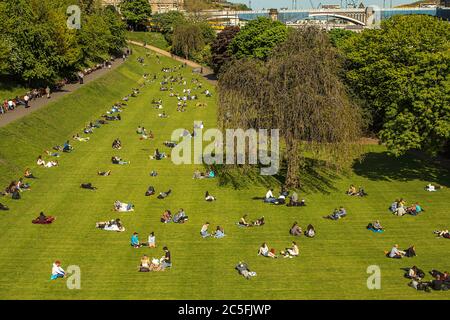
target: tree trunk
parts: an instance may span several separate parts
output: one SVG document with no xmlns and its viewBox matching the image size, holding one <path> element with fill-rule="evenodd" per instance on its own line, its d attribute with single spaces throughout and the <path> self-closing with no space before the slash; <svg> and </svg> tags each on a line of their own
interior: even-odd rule
<svg viewBox="0 0 450 320">
<path fill-rule="evenodd" d="M 299 142 L 294 138 L 290 137 L 286 137 L 286 149 L 287 169 L 285 183 L 285 188 L 297 188 L 300 186 L 299 173 Z"/>
</svg>

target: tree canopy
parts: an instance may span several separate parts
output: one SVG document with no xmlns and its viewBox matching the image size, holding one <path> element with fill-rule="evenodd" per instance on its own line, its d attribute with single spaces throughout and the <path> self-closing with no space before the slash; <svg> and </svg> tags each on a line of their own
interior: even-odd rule
<svg viewBox="0 0 450 320">
<path fill-rule="evenodd" d="M 264 17 L 259 17 L 258 19 L 250 21 L 247 25 L 243 27 L 230 44 L 230 52 L 238 59 L 245 57 L 251 57 L 263 60 L 267 60 L 268 57 L 272 49 L 278 44 L 282 42 L 286 39 L 288 32 L 286 25 L 278 21 L 272 21 L 271 19 Z"/>
<path fill-rule="evenodd" d="M 350 37 L 339 45 L 346 57 L 345 78 L 355 95 L 365 100 L 373 118 L 372 129 L 377 132 L 392 154 L 400 155 L 411 149 L 419 149 L 434 154 L 441 150 L 450 137 L 450 24 L 430 16 L 420 15 L 409 15 L 407 16 L 396 16 L 383 22 L 378 30 L 367 29 L 359 35 Z"/>
<path fill-rule="evenodd" d="M 120 10 L 122 14 L 128 25 L 132 27 L 135 30 L 140 29 L 144 29 L 145 24 L 150 17 L 152 12 L 150 4 L 148 0 L 122 0 L 120 4 Z"/>
<path fill-rule="evenodd" d="M 232 57 L 229 51 L 229 45 L 241 29 L 237 26 L 226 26 L 217 36 L 217 37 L 211 46 L 211 51 L 212 55 L 211 60 L 211 64 L 215 73 L 219 73 L 219 72 L 223 65 L 230 61 L 231 57 Z"/>
</svg>

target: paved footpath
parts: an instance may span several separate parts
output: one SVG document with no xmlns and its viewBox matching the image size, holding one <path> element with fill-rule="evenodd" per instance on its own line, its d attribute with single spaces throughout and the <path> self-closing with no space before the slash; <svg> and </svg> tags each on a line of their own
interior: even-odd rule
<svg viewBox="0 0 450 320">
<path fill-rule="evenodd" d="M 49 99 L 45 96 L 30 101 L 30 107 L 26 109 L 21 105 L 16 109 L 0 116 L 0 128 L 39 109 L 45 106 L 54 101 L 58 100 L 62 97 L 73 92 L 78 89 L 84 85 L 77 83 L 65 85 L 60 91 L 56 91 L 51 94 L 51 98 Z M 111 68 L 102 68 L 93 72 L 89 74 L 84 76 L 84 84 L 88 83 L 95 80 L 99 78 L 110 71 L 116 68 L 123 63 L 123 58 L 116 58 L 112 63 Z"/>
</svg>

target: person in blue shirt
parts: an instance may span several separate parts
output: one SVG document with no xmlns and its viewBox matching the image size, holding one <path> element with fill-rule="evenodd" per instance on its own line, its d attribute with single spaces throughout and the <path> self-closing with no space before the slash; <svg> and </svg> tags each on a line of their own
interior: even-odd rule
<svg viewBox="0 0 450 320">
<path fill-rule="evenodd" d="M 138 237 L 138 233 L 136 232 L 134 232 L 131 238 L 131 246 L 135 247 L 133 248 L 137 248 L 141 247 Z"/>
</svg>

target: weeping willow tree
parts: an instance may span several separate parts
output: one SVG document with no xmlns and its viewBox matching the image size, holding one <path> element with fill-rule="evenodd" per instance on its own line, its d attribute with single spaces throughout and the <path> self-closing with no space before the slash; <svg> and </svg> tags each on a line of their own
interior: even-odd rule
<svg viewBox="0 0 450 320">
<path fill-rule="evenodd" d="M 219 122 L 223 129 L 236 127 L 245 129 L 252 128 L 278 128 L 285 144 L 284 157 L 287 163 L 287 170 L 285 182 L 286 187 L 300 187 L 299 169 L 305 158 L 305 154 L 312 154 L 314 158 L 322 160 L 338 169 L 342 169 L 351 164 L 360 151 L 359 140 L 362 130 L 362 114 L 360 108 L 352 103 L 347 95 L 345 87 L 339 78 L 340 64 L 339 58 L 326 33 L 315 27 L 309 27 L 290 31 L 286 41 L 276 47 L 267 62 L 251 60 L 235 60 L 219 79 Z"/>
</svg>

